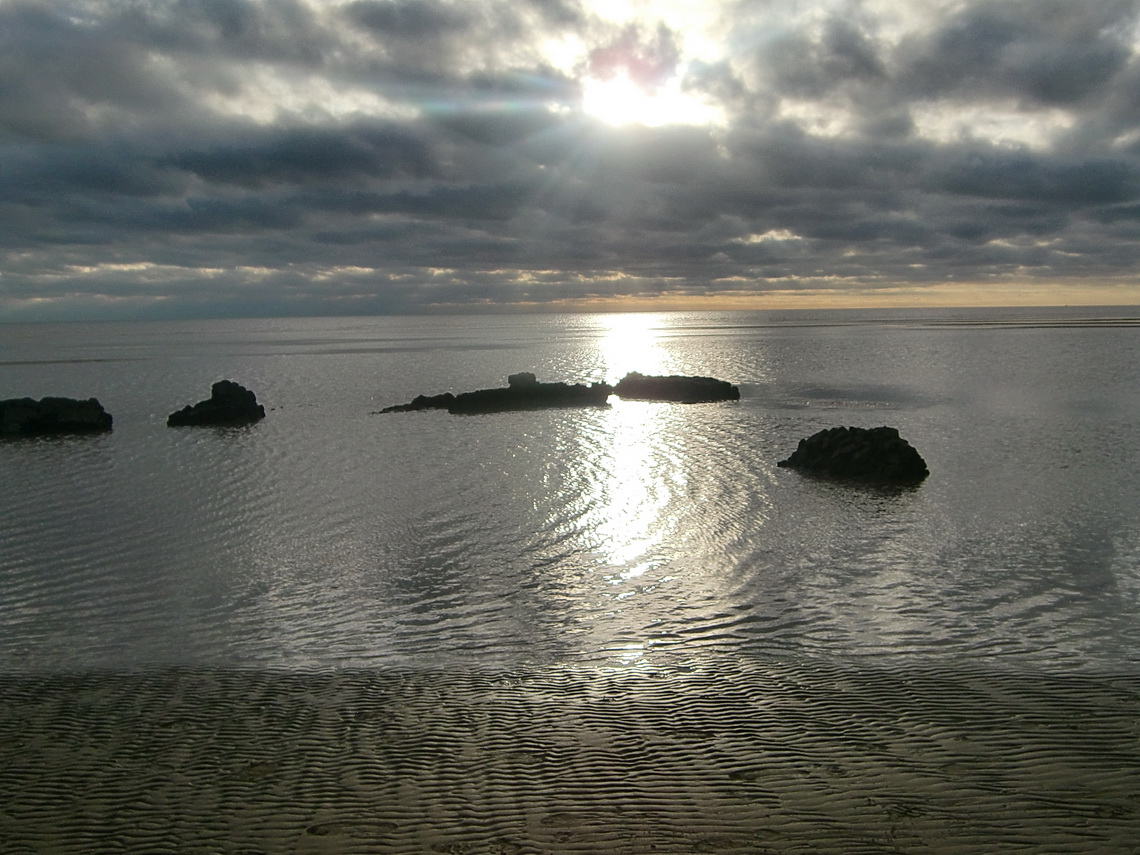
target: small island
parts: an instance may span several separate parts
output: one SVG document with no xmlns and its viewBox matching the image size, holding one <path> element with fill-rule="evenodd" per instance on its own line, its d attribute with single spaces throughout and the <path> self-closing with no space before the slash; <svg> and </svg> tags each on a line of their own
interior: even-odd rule
<svg viewBox="0 0 1140 855">
<path fill-rule="evenodd" d="M 630 372 L 614 388 L 614 393 L 624 399 L 658 401 L 681 403 L 703 403 L 740 399 L 739 388 L 729 382 L 709 377 L 697 376 L 656 376 L 644 375 L 638 372 Z"/>
<path fill-rule="evenodd" d="M 63 397 L 45 397 L 39 400 L 28 398 L 9 399 L 0 401 L 0 437 L 29 437 L 96 433 L 112 430 L 113 420 L 111 414 L 107 413 L 96 398 L 82 400 Z"/>
<path fill-rule="evenodd" d="M 384 407 L 379 413 L 406 412 L 439 409 L 455 414 L 468 414 L 553 408 L 605 406 L 611 393 L 627 399 L 681 403 L 698 403 L 740 399 L 739 387 L 725 381 L 702 376 L 651 376 L 633 372 L 627 374 L 615 387 L 605 383 L 571 384 L 563 382 L 539 382 L 532 372 L 519 372 L 508 377 L 508 386 L 454 394 L 449 392 L 432 395 L 418 395 L 409 403 Z"/>
<path fill-rule="evenodd" d="M 605 383 L 581 384 L 568 384 L 564 382 L 539 382 L 532 372 L 519 372 L 508 377 L 508 387 L 477 390 L 458 394 L 446 393 L 431 396 L 419 395 L 409 403 L 385 408 L 380 413 L 401 412 L 435 409 L 443 409 L 453 414 L 474 414 L 554 408 L 604 406 L 614 389 Z"/>
<path fill-rule="evenodd" d="M 222 380 L 213 384 L 210 398 L 192 405 L 188 405 L 169 415 L 167 422 L 168 426 L 228 426 L 250 424 L 266 417 L 264 407 L 257 402 L 255 394 L 232 380 Z"/>
<path fill-rule="evenodd" d="M 823 430 L 799 442 L 797 449 L 786 459 L 778 462 L 778 466 L 797 470 L 805 474 L 839 480 L 885 485 L 906 485 L 919 483 L 929 475 L 927 465 L 919 453 L 904 439 L 895 427 L 882 426 L 868 429 L 856 427 L 835 427 Z"/>
</svg>

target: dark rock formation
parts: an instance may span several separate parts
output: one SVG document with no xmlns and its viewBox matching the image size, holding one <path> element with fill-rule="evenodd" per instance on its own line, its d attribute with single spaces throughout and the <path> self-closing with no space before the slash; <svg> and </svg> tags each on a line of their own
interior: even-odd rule
<svg viewBox="0 0 1140 855">
<path fill-rule="evenodd" d="M 265 417 L 264 407 L 258 403 L 253 392 L 230 380 L 223 380 L 213 384 L 210 398 L 172 413 L 168 418 L 167 426 L 212 426 L 249 424 Z"/>
<path fill-rule="evenodd" d="M 431 396 L 421 395 L 416 396 L 410 403 L 390 406 L 382 409 L 379 413 L 403 412 L 436 409 L 448 409 L 456 399 L 454 394 L 449 392 Z"/>
<path fill-rule="evenodd" d="M 46 397 L 38 401 L 28 398 L 0 400 L 0 436 L 40 436 L 66 434 L 104 432 L 112 429 L 112 417 L 95 398 L 82 400 L 60 397 Z"/>
<path fill-rule="evenodd" d="M 740 399 L 739 387 L 724 381 L 709 377 L 665 376 L 647 376 L 634 371 L 624 377 L 614 388 L 614 393 L 623 398 L 629 399 L 663 401 L 686 403 L 698 403 Z"/>
<path fill-rule="evenodd" d="M 508 387 L 478 390 L 454 395 L 447 393 L 429 396 L 419 395 L 409 403 L 384 408 L 381 413 L 436 409 L 444 409 L 453 414 L 468 414 L 569 407 L 598 406 L 604 405 L 613 390 L 609 385 L 598 383 L 588 385 L 559 382 L 549 383 L 538 382 L 534 374 L 526 371 L 508 376 Z"/>
<path fill-rule="evenodd" d="M 511 385 L 505 388 L 478 390 L 459 394 L 447 410 L 454 414 L 479 413 L 550 408 L 598 406 L 605 405 L 613 389 L 605 383 L 583 384 L 568 384 L 563 382 L 541 383 L 534 380 L 534 375 L 512 375 L 510 379 Z M 519 376 L 531 379 L 518 382 Z"/>
<path fill-rule="evenodd" d="M 916 484 L 926 478 L 929 472 L 925 462 L 918 452 L 905 440 L 901 438 L 896 428 L 883 426 L 869 429 L 854 427 L 837 427 L 826 429 L 800 441 L 796 451 L 788 458 L 778 462 L 778 466 L 795 469 L 804 473 L 829 478 L 880 484 Z"/>
</svg>

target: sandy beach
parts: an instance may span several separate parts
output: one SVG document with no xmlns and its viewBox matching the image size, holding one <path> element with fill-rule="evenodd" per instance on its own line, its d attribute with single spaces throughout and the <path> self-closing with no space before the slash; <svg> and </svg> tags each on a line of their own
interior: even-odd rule
<svg viewBox="0 0 1140 855">
<path fill-rule="evenodd" d="M 760 663 L 711 664 L 671 670 L 554 668 L 520 672 L 286 672 L 203 670 L 0 677 L 0 853 L 178 852 L 183 853 L 351 853 L 360 852 L 519 853 L 978 853 L 982 852 L 1131 853 L 1140 850 L 1140 684 L 1135 677 L 1028 676 L 998 672 L 875 670 Z"/>
</svg>

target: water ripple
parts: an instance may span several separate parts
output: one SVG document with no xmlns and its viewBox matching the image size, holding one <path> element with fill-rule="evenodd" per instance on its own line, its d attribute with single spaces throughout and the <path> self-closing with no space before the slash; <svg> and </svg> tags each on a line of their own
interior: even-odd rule
<svg viewBox="0 0 1140 855">
<path fill-rule="evenodd" d="M 724 319 L 622 317 L 529 320 L 517 328 L 487 320 L 486 334 L 508 335 L 509 351 L 479 337 L 480 321 L 308 322 L 213 327 L 200 339 L 195 325 L 145 325 L 151 338 L 117 341 L 105 353 L 138 356 L 133 362 L 4 365 L 14 395 L 50 379 L 64 392 L 93 385 L 116 415 L 116 431 L 104 437 L 0 444 L 0 471 L 6 490 L 0 535 L 0 657 L 14 666 L 71 668 L 151 665 L 365 666 L 650 665 L 710 654 L 816 656 L 859 662 L 995 659 L 1049 668 L 1107 668 L 1140 663 L 1140 540 L 1136 529 L 1135 359 L 1127 329 L 921 329 L 913 325 L 779 328 Z M 600 378 L 636 357 L 639 367 L 718 374 L 741 382 L 740 402 L 687 406 L 613 400 L 611 407 L 455 418 L 440 412 L 373 416 L 380 405 L 428 391 L 486 386 L 530 360 L 542 376 Z M 932 476 L 917 490 L 888 492 L 829 485 L 775 467 L 799 440 L 839 418 L 864 425 L 896 422 L 929 460 Z M 271 415 L 250 429 L 168 430 L 164 415 L 218 376 L 237 376 L 257 389 Z M 33 336 L 16 360 L 101 355 L 95 343 L 43 342 Z"/>
</svg>

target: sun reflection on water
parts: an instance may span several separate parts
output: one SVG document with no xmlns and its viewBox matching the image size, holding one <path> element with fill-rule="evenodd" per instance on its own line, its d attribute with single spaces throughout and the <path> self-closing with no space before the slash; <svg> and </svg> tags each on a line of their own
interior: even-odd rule
<svg viewBox="0 0 1140 855">
<path fill-rule="evenodd" d="M 649 570 L 664 563 L 663 548 L 677 527 L 676 502 L 685 489 L 686 472 L 681 459 L 684 451 L 677 436 L 665 437 L 671 421 L 664 405 L 645 402 L 616 402 L 610 415 L 611 435 L 606 449 L 605 476 L 599 485 L 594 504 L 598 517 L 596 530 L 601 537 L 603 554 L 617 577 L 624 581 L 640 577 Z"/>
<path fill-rule="evenodd" d="M 671 373 L 672 356 L 664 345 L 669 323 L 668 316 L 657 313 L 630 313 L 599 316 L 601 327 L 600 355 L 608 382 L 615 383 L 632 370 L 645 374 L 664 374 Z"/>
<path fill-rule="evenodd" d="M 652 646 L 645 635 L 661 598 L 661 585 L 668 585 L 672 550 L 679 535 L 680 518 L 679 507 L 687 488 L 683 432 L 677 430 L 677 416 L 669 404 L 641 401 L 625 401 L 615 396 L 606 415 L 607 429 L 597 448 L 597 476 L 591 484 L 591 495 L 582 498 L 590 505 L 588 526 L 604 587 L 601 593 L 608 603 L 609 640 L 604 645 L 624 668 L 644 661 Z M 600 348 L 608 379 L 614 383 L 631 370 L 651 374 L 673 373 L 672 357 L 664 345 L 668 331 L 667 318 L 654 314 L 609 315 L 602 319 L 606 325 Z"/>
</svg>

